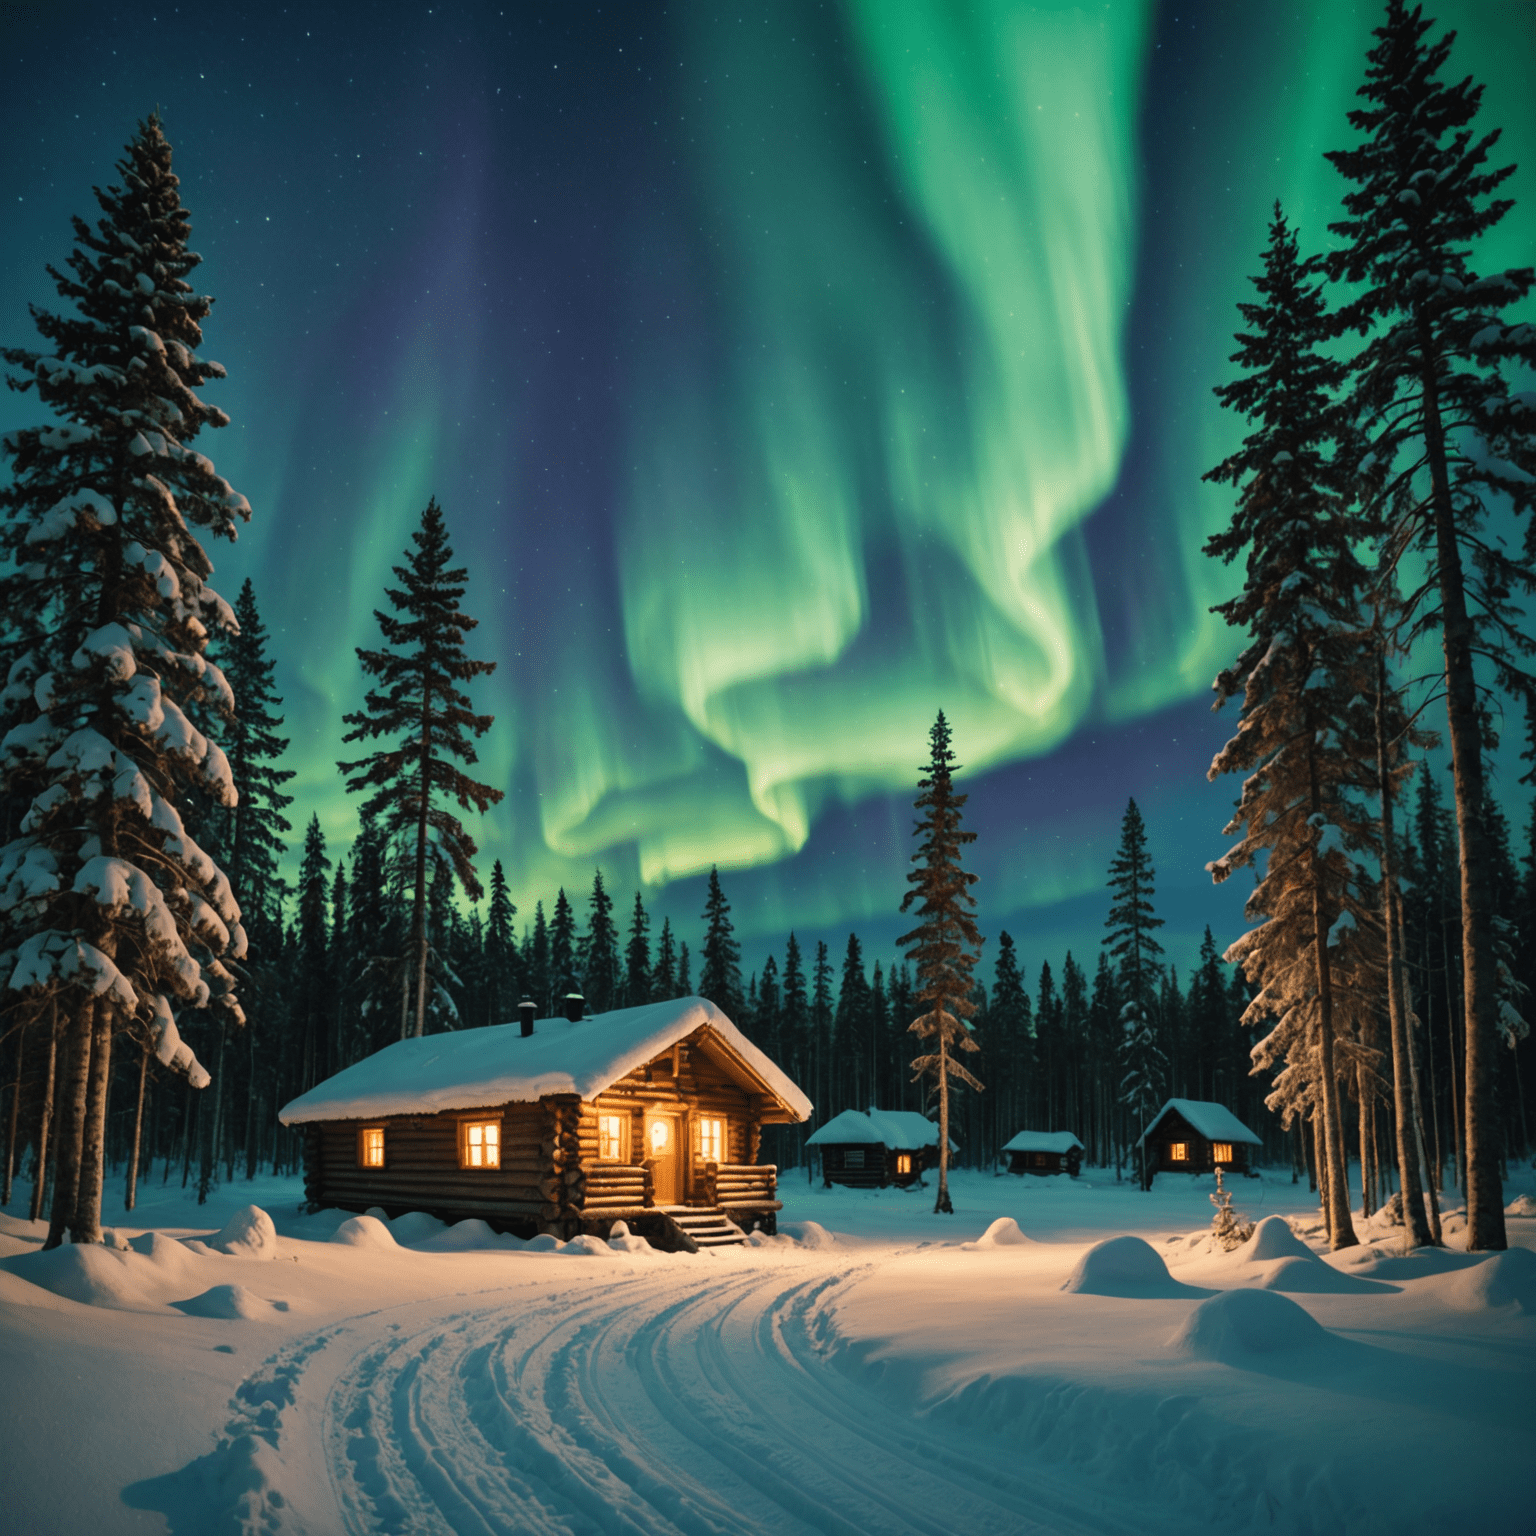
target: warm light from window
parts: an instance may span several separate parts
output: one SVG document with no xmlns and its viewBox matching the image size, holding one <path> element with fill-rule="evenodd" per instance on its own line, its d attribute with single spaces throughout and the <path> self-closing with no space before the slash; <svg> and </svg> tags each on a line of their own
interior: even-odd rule
<svg viewBox="0 0 1536 1536">
<path fill-rule="evenodd" d="M 361 1167 L 382 1168 L 385 1162 L 384 1151 L 384 1127 L 366 1127 L 360 1131 L 360 1151 L 359 1160 Z"/>
<path fill-rule="evenodd" d="M 1187 1161 L 1189 1155 L 1188 1144 L 1184 1142 L 1177 1142 L 1169 1144 L 1169 1161 L 1180 1162 Z"/>
<path fill-rule="evenodd" d="M 605 1115 L 598 1116 L 599 1142 L 599 1157 L 603 1160 L 620 1161 L 623 1157 L 622 1118 L 618 1115 Z"/>
<path fill-rule="evenodd" d="M 701 1161 L 718 1163 L 723 1161 L 724 1131 L 725 1122 L 722 1118 L 705 1117 L 698 1120 L 699 1156 Z"/>
<path fill-rule="evenodd" d="M 910 1174 L 912 1170 L 912 1154 L 900 1151 L 896 1156 L 896 1173 L 901 1174 Z"/>
<path fill-rule="evenodd" d="M 649 1128 L 649 1139 L 652 1156 L 661 1156 L 667 1149 L 670 1137 L 670 1131 L 669 1122 L 662 1117 L 651 1121 Z"/>
<path fill-rule="evenodd" d="M 1214 1160 L 1218 1162 L 1233 1162 L 1233 1149 L 1231 1144 L 1225 1143 L 1215 1143 L 1213 1148 Z"/>
<path fill-rule="evenodd" d="M 499 1143 L 500 1123 L 496 1121 L 463 1123 L 461 1134 L 461 1166 L 473 1168 L 499 1168 Z"/>
</svg>

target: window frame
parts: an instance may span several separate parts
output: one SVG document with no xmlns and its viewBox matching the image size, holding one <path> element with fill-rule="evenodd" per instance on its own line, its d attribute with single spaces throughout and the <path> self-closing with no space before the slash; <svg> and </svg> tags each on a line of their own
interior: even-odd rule
<svg viewBox="0 0 1536 1536">
<path fill-rule="evenodd" d="M 1176 1163 L 1187 1163 L 1191 1160 L 1189 1154 L 1190 1143 L 1186 1140 L 1168 1142 L 1168 1161 Z"/>
<path fill-rule="evenodd" d="M 502 1116 L 470 1117 L 459 1119 L 457 1133 L 459 1170 L 477 1173 L 499 1171 L 500 1167 Z M 482 1132 L 488 1129 L 494 1130 L 495 1161 L 471 1162 L 470 1151 L 472 1145 L 471 1132 L 476 1129 Z M 488 1146 L 482 1133 L 481 1148 Z"/>
<path fill-rule="evenodd" d="M 356 1152 L 356 1166 L 361 1169 L 378 1171 L 387 1167 L 387 1146 L 386 1127 L 382 1124 L 360 1126 L 357 1133 Z M 369 1138 L 376 1134 L 378 1138 L 378 1155 L 376 1161 L 369 1159 Z"/>
<path fill-rule="evenodd" d="M 895 1171 L 897 1175 L 909 1175 L 913 1173 L 913 1153 L 909 1151 L 898 1151 L 895 1155 Z"/>
<path fill-rule="evenodd" d="M 1213 1162 L 1220 1163 L 1229 1163 L 1235 1161 L 1234 1155 L 1233 1144 L 1228 1142 L 1214 1142 L 1213 1147 Z"/>
<path fill-rule="evenodd" d="M 630 1138 L 629 1131 L 631 1116 L 620 1112 L 599 1111 L 597 1116 L 598 1126 L 598 1162 L 627 1163 L 630 1157 L 629 1142 Z M 604 1122 L 612 1121 L 615 1127 L 614 1138 L 615 1151 L 610 1154 L 604 1151 Z"/>
<path fill-rule="evenodd" d="M 694 1128 L 695 1160 L 702 1164 L 714 1162 L 717 1166 L 726 1162 L 726 1152 L 728 1148 L 728 1118 L 721 1113 L 695 1116 Z M 706 1149 L 706 1139 L 706 1129 L 709 1125 L 718 1128 L 718 1148 L 714 1156 L 710 1156 Z"/>
</svg>

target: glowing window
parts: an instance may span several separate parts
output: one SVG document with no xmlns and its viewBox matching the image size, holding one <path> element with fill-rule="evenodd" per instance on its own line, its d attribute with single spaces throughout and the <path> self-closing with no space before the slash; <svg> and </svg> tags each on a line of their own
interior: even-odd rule
<svg viewBox="0 0 1536 1536">
<path fill-rule="evenodd" d="M 500 1121 L 486 1121 L 481 1122 L 462 1122 L 460 1132 L 460 1166 L 468 1168 L 499 1168 Z"/>
<path fill-rule="evenodd" d="M 598 1117 L 599 1158 L 603 1160 L 622 1161 L 624 1156 L 623 1117 L 616 1114 L 603 1114 Z"/>
<path fill-rule="evenodd" d="M 897 1152 L 896 1157 L 896 1171 L 899 1176 L 912 1173 L 912 1155 L 908 1152 Z"/>
<path fill-rule="evenodd" d="M 1214 1143 L 1213 1148 L 1214 1161 L 1219 1162 L 1233 1162 L 1233 1151 L 1232 1144 L 1226 1143 Z"/>
<path fill-rule="evenodd" d="M 1189 1152 L 1187 1142 L 1175 1142 L 1168 1145 L 1168 1159 L 1173 1162 L 1183 1162 L 1188 1161 Z"/>
<path fill-rule="evenodd" d="M 385 1164 L 384 1147 L 384 1127 L 363 1127 L 359 1133 L 358 1163 L 360 1167 L 373 1168 L 383 1168 Z"/>
<path fill-rule="evenodd" d="M 658 1158 L 667 1152 L 670 1142 L 670 1122 L 667 1118 L 658 1117 L 650 1122 L 648 1131 L 651 1155 Z"/>
<path fill-rule="evenodd" d="M 1049 1166 L 1049 1158 L 1047 1154 L 1042 1152 L 1036 1152 L 1032 1154 L 1032 1165 L 1038 1167 L 1045 1167 Z"/>
<path fill-rule="evenodd" d="M 701 1161 L 720 1163 L 723 1159 L 725 1121 L 721 1118 L 704 1117 L 698 1121 L 698 1137 L 699 1157 Z"/>
</svg>

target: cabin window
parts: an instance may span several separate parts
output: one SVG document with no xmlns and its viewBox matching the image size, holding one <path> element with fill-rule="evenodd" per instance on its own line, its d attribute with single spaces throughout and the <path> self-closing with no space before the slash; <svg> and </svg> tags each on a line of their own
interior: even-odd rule
<svg viewBox="0 0 1536 1536">
<path fill-rule="evenodd" d="M 1032 1154 L 1032 1165 L 1036 1167 L 1047 1167 L 1049 1163 L 1049 1159 L 1047 1154 L 1042 1152 L 1036 1152 Z"/>
<path fill-rule="evenodd" d="M 863 1149 L 845 1149 L 843 1163 L 844 1169 L 862 1169 L 865 1164 L 865 1155 Z"/>
<path fill-rule="evenodd" d="M 598 1118 L 599 1159 L 607 1161 L 623 1161 L 625 1157 L 624 1140 L 624 1127 L 628 1117 L 615 1114 L 600 1114 Z"/>
<path fill-rule="evenodd" d="M 383 1168 L 385 1164 L 384 1141 L 384 1127 L 380 1126 L 362 1127 L 359 1132 L 358 1149 L 358 1166 L 366 1168 Z"/>
<path fill-rule="evenodd" d="M 460 1166 L 466 1168 L 500 1168 L 500 1121 L 461 1121 L 460 1130 Z"/>
<path fill-rule="evenodd" d="M 724 1161 L 725 1122 L 723 1118 L 715 1117 L 702 1117 L 697 1121 L 698 1135 L 698 1156 L 701 1161 L 719 1163 Z"/>
<path fill-rule="evenodd" d="M 912 1173 L 912 1154 L 908 1152 L 897 1152 L 895 1162 L 895 1167 L 897 1175 L 907 1175 Z"/>
<path fill-rule="evenodd" d="M 1233 1151 L 1232 1144 L 1219 1142 L 1213 1144 L 1213 1157 L 1216 1162 L 1233 1162 Z"/>
<path fill-rule="evenodd" d="M 1186 1162 L 1189 1158 L 1189 1148 L 1187 1142 L 1179 1141 L 1168 1144 L 1168 1159 L 1173 1162 Z"/>
</svg>

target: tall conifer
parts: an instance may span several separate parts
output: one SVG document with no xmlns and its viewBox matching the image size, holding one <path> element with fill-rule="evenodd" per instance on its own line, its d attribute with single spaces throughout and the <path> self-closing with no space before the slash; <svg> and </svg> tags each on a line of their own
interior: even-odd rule
<svg viewBox="0 0 1536 1536">
<path fill-rule="evenodd" d="M 710 876 L 704 913 L 706 929 L 697 994 L 714 1002 L 732 1019 L 744 1016 L 740 964 L 740 950 L 730 917 L 731 909 L 720 884 L 717 868 L 712 867 Z"/>
<path fill-rule="evenodd" d="M 595 1013 L 608 1011 L 617 1005 L 620 982 L 618 932 L 612 916 L 613 903 L 606 891 L 600 869 L 597 869 L 589 899 L 589 917 L 585 948 L 583 982 L 584 996 Z"/>
<path fill-rule="evenodd" d="M 623 991 L 623 1006 L 638 1006 L 652 1001 L 649 932 L 649 918 L 644 906 L 641 894 L 637 889 L 635 894 L 629 934 L 626 946 Z"/>
</svg>

